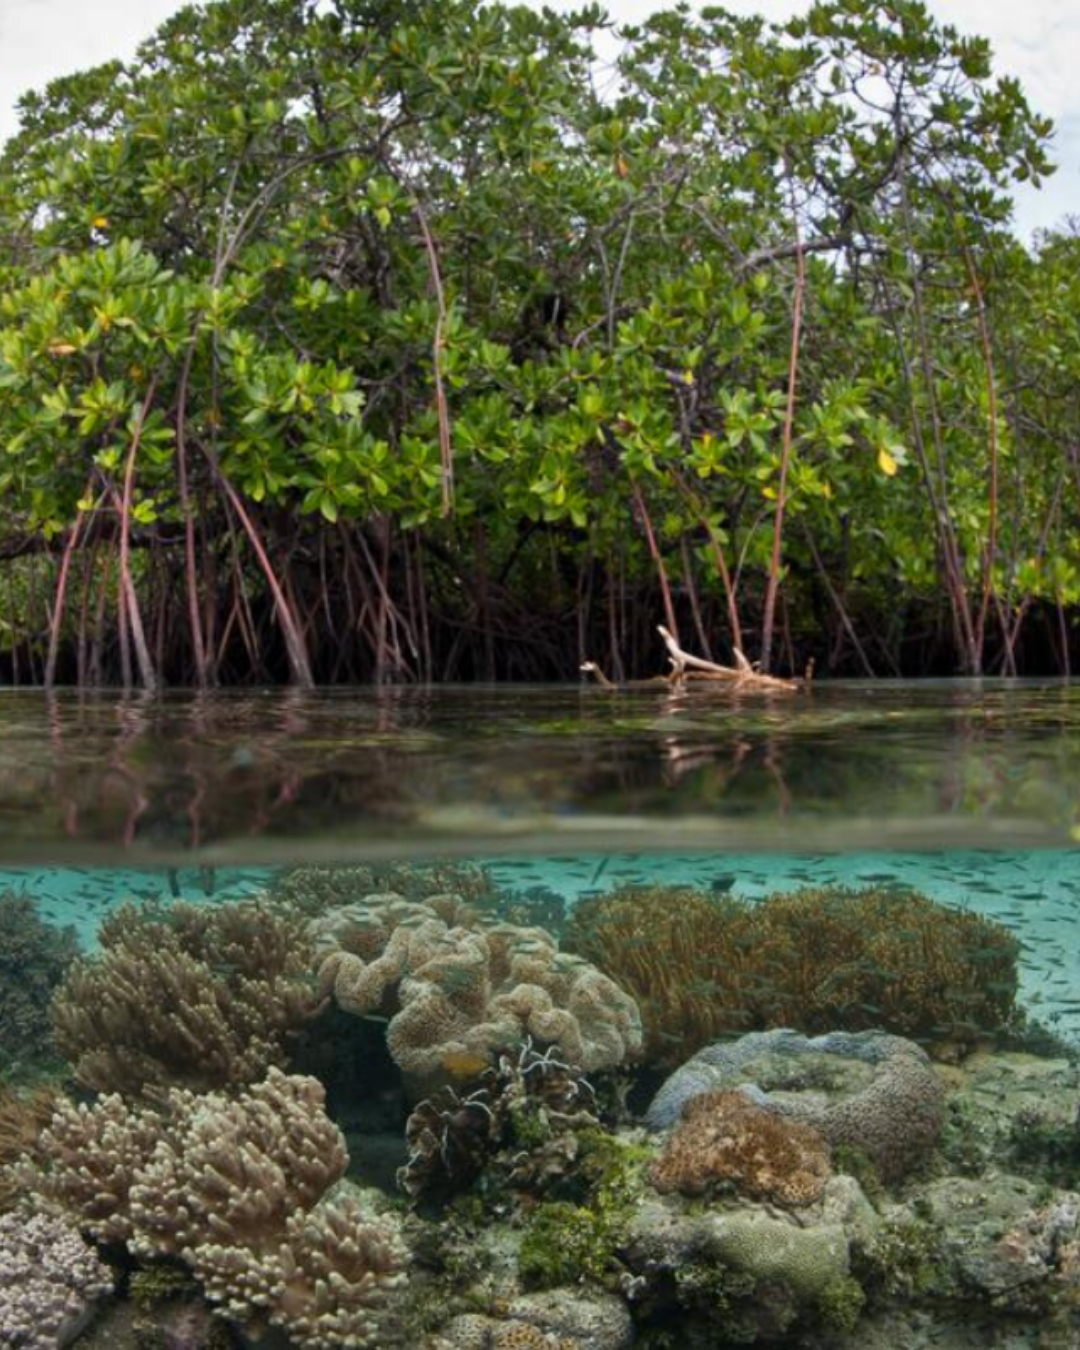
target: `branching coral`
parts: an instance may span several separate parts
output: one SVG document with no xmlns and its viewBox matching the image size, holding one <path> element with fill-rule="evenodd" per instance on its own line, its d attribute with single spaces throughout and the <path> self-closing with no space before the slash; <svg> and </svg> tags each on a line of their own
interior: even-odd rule
<svg viewBox="0 0 1080 1350">
<path fill-rule="evenodd" d="M 312 926 L 324 956 L 319 973 L 320 993 L 332 993 L 342 1009 L 359 1014 L 381 1013 L 390 1017 L 386 1041 L 396 1062 L 415 1082 L 431 1084 L 454 1074 L 456 1064 L 472 1064 L 475 1071 L 492 1061 L 499 1050 L 528 1039 L 558 1047 L 560 1057 L 588 1072 L 618 1066 L 641 1051 L 641 1029 L 637 1003 L 584 959 L 560 952 L 554 939 L 543 930 L 500 923 L 485 925 L 453 895 L 431 897 L 422 905 L 385 893 L 337 910 Z"/>
<path fill-rule="evenodd" d="M 646 1060 L 657 1067 L 673 1067 L 695 1050 L 727 1033 L 747 1031 L 755 1018 L 750 996 L 755 982 L 750 908 L 727 898 L 714 898 L 687 887 L 628 887 L 580 902 L 573 910 L 565 939 L 567 948 L 591 960 L 638 1000 L 644 1029 Z"/>
<path fill-rule="evenodd" d="M 39 917 L 33 900 L 29 895 L 6 892 L 0 895 L 0 1064 L 7 1074 L 33 1066 L 48 1057 L 52 1051 L 49 1017 L 49 1006 L 54 990 L 79 951 L 74 928 L 59 928 L 45 922 Z"/>
<path fill-rule="evenodd" d="M 121 907 L 105 920 L 100 931 L 101 952 L 76 963 L 57 992 L 52 1009 L 57 1045 L 74 1064 L 80 1083 L 99 1091 L 142 1097 L 152 1090 L 181 1086 L 200 1091 L 257 1081 L 270 1065 L 284 1063 L 288 1038 L 300 1029 L 319 1006 L 310 978 L 314 957 L 303 920 L 290 912 L 257 902 L 241 902 L 212 908 L 190 905 Z"/>
<path fill-rule="evenodd" d="M 4 1087 L 0 1092 L 0 1211 L 5 1211 L 14 1205 L 20 1194 L 20 1187 L 14 1165 L 24 1158 L 36 1158 L 39 1154 L 41 1135 L 62 1100 L 60 1094 L 45 1087 L 32 1092 L 21 1092 Z"/>
<path fill-rule="evenodd" d="M 649 1062 L 666 1067 L 720 1036 L 780 1026 L 811 1032 L 878 1028 L 928 1041 L 967 1044 L 1004 1026 L 1013 1010 L 1017 988 L 1017 942 L 1006 929 L 978 915 L 945 907 L 913 891 L 825 888 L 774 896 L 756 906 L 682 888 L 629 888 L 580 903 L 572 917 L 566 945 L 596 963 L 641 1003 Z"/>
<path fill-rule="evenodd" d="M 57 1217 L 38 1214 L 28 1217 L 14 1213 L 0 1216 L 0 1346 L 29 1350 L 53 1350 L 70 1342 L 93 1311 L 95 1302 L 112 1290 L 112 1281 L 108 1269 L 73 1227 Z"/>
<path fill-rule="evenodd" d="M 173 1089 L 159 1108 L 133 1108 L 114 1094 L 91 1106 L 63 1105 L 43 1137 L 47 1158 L 27 1180 L 43 1201 L 57 1208 L 101 1240 L 123 1241 L 140 1257 L 174 1256 L 183 1259 L 227 1314 L 245 1322 L 260 1320 L 287 1331 L 293 1343 L 308 1350 L 376 1344 L 378 1319 L 389 1293 L 403 1281 L 405 1250 L 395 1221 L 373 1214 L 354 1196 L 329 1193 L 348 1165 L 344 1139 L 323 1110 L 323 1090 L 316 1080 L 270 1070 L 265 1080 L 235 1098 Z"/>
<path fill-rule="evenodd" d="M 688 1195 L 710 1194 L 719 1184 L 730 1183 L 739 1193 L 754 1199 L 767 1200 L 787 1206 L 803 1207 L 819 1199 L 831 1172 L 828 1148 L 819 1133 L 809 1126 L 781 1118 L 752 1103 L 745 1095 L 734 1091 L 717 1091 L 692 1098 L 684 1107 L 682 1121 L 649 1173 L 654 1186 L 661 1191 L 679 1191 Z"/>
</svg>

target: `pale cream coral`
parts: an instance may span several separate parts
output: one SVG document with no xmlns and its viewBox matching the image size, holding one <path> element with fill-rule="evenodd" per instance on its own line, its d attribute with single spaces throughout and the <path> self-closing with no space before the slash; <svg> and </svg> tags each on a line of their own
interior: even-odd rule
<svg viewBox="0 0 1080 1350">
<path fill-rule="evenodd" d="M 639 1055 L 642 1042 L 640 1016 L 635 1001 L 586 960 L 559 951 L 555 939 L 543 929 L 484 923 L 453 896 L 439 896 L 424 905 L 391 894 L 370 896 L 312 923 L 312 934 L 323 957 L 319 972 L 319 990 L 349 1012 L 389 1016 L 387 1039 L 392 1056 L 407 1075 L 431 1079 L 450 1061 L 490 1061 L 496 1051 L 528 1039 L 557 1046 L 562 1057 L 587 1071 L 612 1068 Z"/>
<path fill-rule="evenodd" d="M 88 1107 L 65 1103 L 44 1135 L 46 1164 L 26 1168 L 22 1180 L 30 1190 L 102 1240 L 124 1241 L 137 1256 L 182 1258 L 231 1316 L 287 1330 L 291 1343 L 308 1350 L 378 1345 L 377 1324 L 387 1297 L 403 1280 L 406 1254 L 396 1218 L 373 1214 L 355 1198 L 330 1195 L 349 1162 L 342 1134 L 324 1112 L 324 1090 L 317 1080 L 270 1070 L 265 1080 L 237 1097 L 175 1089 L 163 1098 L 161 1108 L 131 1108 L 115 1095 Z"/>
</svg>

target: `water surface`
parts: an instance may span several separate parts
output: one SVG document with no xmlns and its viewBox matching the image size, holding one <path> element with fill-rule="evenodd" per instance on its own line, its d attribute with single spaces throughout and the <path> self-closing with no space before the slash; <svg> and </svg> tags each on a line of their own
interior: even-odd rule
<svg viewBox="0 0 1080 1350">
<path fill-rule="evenodd" d="M 121 698 L 114 694 L 0 690 L 0 863 L 132 861 L 179 864 L 197 855 L 220 865 L 390 857 L 410 853 L 569 852 L 580 849 L 827 849 L 1069 846 L 1080 824 L 1080 688 L 1065 682 L 829 683 L 790 697 L 733 696 L 705 690 L 609 692 L 595 687 L 453 687 L 214 693 Z"/>
</svg>

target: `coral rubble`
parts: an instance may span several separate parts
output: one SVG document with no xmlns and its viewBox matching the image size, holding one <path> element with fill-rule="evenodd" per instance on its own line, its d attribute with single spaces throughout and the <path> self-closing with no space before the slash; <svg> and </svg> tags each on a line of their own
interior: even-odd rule
<svg viewBox="0 0 1080 1350">
<path fill-rule="evenodd" d="M 52 1010 L 57 1044 L 74 1065 L 80 1083 L 95 1090 L 141 1097 L 153 1090 L 182 1086 L 200 1092 L 257 1081 L 271 1065 L 283 1065 L 288 1041 L 319 1007 L 312 985 L 313 954 L 303 921 L 291 912 L 252 901 L 211 908 L 185 904 L 120 907 L 103 922 L 100 933 L 101 952 L 75 962 L 55 996 Z"/>
</svg>

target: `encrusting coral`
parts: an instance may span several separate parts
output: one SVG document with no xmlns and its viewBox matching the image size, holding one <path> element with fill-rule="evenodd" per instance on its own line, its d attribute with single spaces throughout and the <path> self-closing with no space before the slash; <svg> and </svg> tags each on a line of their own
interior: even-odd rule
<svg viewBox="0 0 1080 1350">
<path fill-rule="evenodd" d="M 319 972 L 319 993 L 331 994 L 346 1012 L 388 1016 L 387 1045 L 402 1072 L 417 1085 L 430 1088 L 448 1079 L 473 1076 L 505 1048 L 527 1040 L 557 1048 L 561 1058 L 586 1072 L 614 1068 L 641 1052 L 641 1023 L 636 1002 L 588 961 L 559 951 L 556 940 L 542 929 L 484 923 L 454 895 L 430 896 L 422 905 L 393 894 L 379 894 L 333 911 L 311 925 L 323 957 Z"/>
<path fill-rule="evenodd" d="M 234 1320 L 280 1328 L 303 1350 L 378 1345 L 380 1317 L 389 1294 L 404 1281 L 405 1248 L 395 1219 L 373 1213 L 352 1194 L 331 1193 L 349 1161 L 342 1134 L 324 1113 L 322 1086 L 315 1079 L 286 1075 L 272 1067 L 263 1081 L 236 1097 L 174 1089 L 163 1097 L 161 1108 L 133 1107 L 114 1094 L 90 1106 L 64 1103 L 43 1135 L 45 1161 L 23 1169 L 23 1183 L 41 1200 L 102 1241 L 124 1242 L 139 1257 L 177 1256 L 189 1266 L 211 1298 Z"/>
<path fill-rule="evenodd" d="M 0 1066 L 8 1076 L 39 1064 L 52 1054 L 49 1007 L 55 988 L 78 953 L 78 945 L 74 927 L 60 928 L 41 920 L 32 896 L 7 891 L 0 895 Z"/>
<path fill-rule="evenodd" d="M 52 1008 L 57 1046 L 71 1060 L 80 1083 L 95 1090 L 141 1097 L 154 1090 L 180 1086 L 200 1091 L 255 1082 L 270 1065 L 284 1064 L 288 1039 L 300 1030 L 319 1007 L 312 980 L 313 951 L 303 920 L 292 912 L 253 901 L 212 908 L 185 904 L 120 907 L 103 922 L 99 935 L 101 951 L 76 962 L 57 991 Z"/>
<path fill-rule="evenodd" d="M 31 1350 L 53 1350 L 70 1342 L 93 1314 L 96 1302 L 112 1290 L 113 1282 L 108 1268 L 80 1235 L 76 1227 L 55 1216 L 39 1214 L 29 1216 L 13 1213 L 0 1216 L 0 1346 Z"/>
<path fill-rule="evenodd" d="M 817 1130 L 796 1121 L 786 1120 L 758 1106 L 738 1091 L 718 1091 L 700 1095 L 686 1102 L 680 1123 L 649 1172 L 653 1185 L 662 1192 L 677 1191 L 691 1196 L 712 1194 L 722 1183 L 729 1183 L 742 1195 L 795 1208 L 810 1205 L 820 1198 L 831 1172 L 829 1150 Z"/>
<path fill-rule="evenodd" d="M 981 916 L 942 905 L 914 891 L 829 887 L 775 895 L 755 904 L 681 888 L 640 886 L 585 900 L 575 907 L 565 945 L 593 962 L 640 1002 L 649 1063 L 668 1068 L 719 1036 L 786 1026 L 810 1033 L 878 1028 L 933 1044 L 969 1045 L 1005 1026 L 1013 1013 L 1018 984 L 1018 943 L 1005 928 Z"/>
<path fill-rule="evenodd" d="M 924 1161 L 936 1144 L 944 1122 L 944 1087 L 924 1051 L 915 1043 L 879 1032 L 833 1033 L 812 1039 L 787 1029 L 748 1035 L 702 1049 L 665 1080 L 645 1114 L 650 1129 L 669 1129 L 680 1119 L 689 1102 L 705 1094 L 736 1087 L 757 1104 L 778 1115 L 813 1126 L 832 1148 L 856 1149 L 871 1161 L 883 1181 L 895 1181 Z"/>
</svg>

